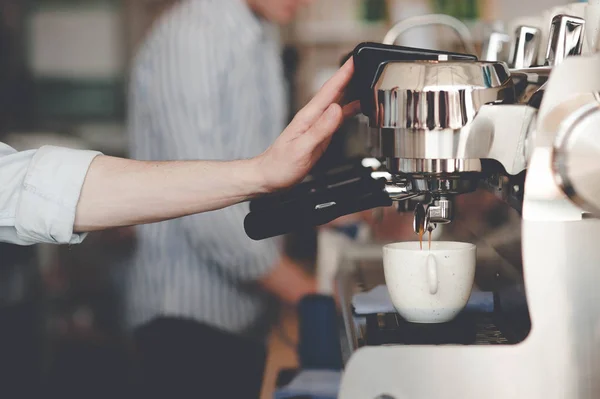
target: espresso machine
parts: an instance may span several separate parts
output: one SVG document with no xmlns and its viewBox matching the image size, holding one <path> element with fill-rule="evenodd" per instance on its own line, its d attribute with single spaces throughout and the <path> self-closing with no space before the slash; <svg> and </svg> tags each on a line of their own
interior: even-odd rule
<svg viewBox="0 0 600 399">
<path fill-rule="evenodd" d="M 493 311 L 471 319 L 473 338 L 457 337 L 452 326 L 412 327 L 390 315 L 374 314 L 361 319 L 352 313 L 351 289 L 341 288 L 344 369 L 339 397 L 343 399 L 470 398 L 548 398 L 592 399 L 600 396 L 600 242 L 600 56 L 597 52 L 600 1 L 587 4 L 554 10 L 544 13 L 548 26 L 518 25 L 512 33 L 509 60 L 480 60 L 474 55 L 397 47 L 390 44 L 363 43 L 354 50 L 355 76 L 351 88 L 369 122 L 363 139 L 372 157 L 312 178 L 288 191 L 253 201 L 244 225 L 250 238 L 261 239 L 309 226 L 321 225 L 340 216 L 377 207 L 412 203 L 414 233 L 430 231 L 454 221 L 454 203 L 458 197 L 484 188 L 503 200 L 520 215 L 520 267 L 514 280 L 524 285 L 493 292 Z M 413 328 L 415 337 L 398 341 L 396 327 Z M 427 341 L 432 327 L 453 337 Z"/>
</svg>

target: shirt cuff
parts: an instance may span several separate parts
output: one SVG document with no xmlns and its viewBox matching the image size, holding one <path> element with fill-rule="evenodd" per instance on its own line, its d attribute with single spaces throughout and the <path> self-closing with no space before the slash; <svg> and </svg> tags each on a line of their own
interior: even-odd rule
<svg viewBox="0 0 600 399">
<path fill-rule="evenodd" d="M 73 230 L 77 206 L 84 181 L 90 165 L 94 158 L 102 153 L 91 151 L 74 150 L 50 146 L 46 146 L 39 149 L 33 157 L 24 180 L 22 193 L 17 209 L 15 226 L 17 233 L 22 239 L 55 244 L 76 244 L 83 241 L 85 234 L 74 234 Z"/>
</svg>

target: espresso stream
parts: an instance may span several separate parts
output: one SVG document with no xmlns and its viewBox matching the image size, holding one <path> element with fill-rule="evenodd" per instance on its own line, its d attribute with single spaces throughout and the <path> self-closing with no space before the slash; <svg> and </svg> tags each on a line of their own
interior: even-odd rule
<svg viewBox="0 0 600 399">
<path fill-rule="evenodd" d="M 419 237 L 420 249 L 423 250 L 423 238 L 424 232 L 422 228 L 419 231 Z M 432 232 L 430 231 L 428 231 L 428 248 L 430 251 L 431 247 L 431 244 Z"/>
</svg>

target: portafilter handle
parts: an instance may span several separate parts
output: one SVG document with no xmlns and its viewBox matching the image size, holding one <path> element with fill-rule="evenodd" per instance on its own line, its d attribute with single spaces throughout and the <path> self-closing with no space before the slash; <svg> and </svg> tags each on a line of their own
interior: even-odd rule
<svg viewBox="0 0 600 399">
<path fill-rule="evenodd" d="M 287 190 L 263 196 L 250 202 L 250 210 L 251 212 L 271 209 L 278 206 L 304 200 L 309 196 L 316 198 L 320 195 L 332 195 L 326 192 L 337 187 L 341 190 L 349 189 L 349 182 L 370 178 L 373 169 L 362 166 L 362 160 L 354 160 L 319 173 L 315 173 L 303 182 Z"/>
<path fill-rule="evenodd" d="M 271 197 L 267 201 L 258 198 L 259 203 L 250 203 L 251 211 L 246 217 L 244 223 L 246 233 L 252 240 L 260 240 L 310 228 L 328 223 L 342 216 L 380 207 L 392 206 L 392 199 L 385 189 L 387 181 L 383 178 L 376 179 L 367 174 L 360 173 L 354 177 L 348 177 L 344 180 L 333 183 L 314 185 L 315 190 L 299 190 L 295 196 Z M 278 197 L 282 201 L 277 201 Z"/>
</svg>

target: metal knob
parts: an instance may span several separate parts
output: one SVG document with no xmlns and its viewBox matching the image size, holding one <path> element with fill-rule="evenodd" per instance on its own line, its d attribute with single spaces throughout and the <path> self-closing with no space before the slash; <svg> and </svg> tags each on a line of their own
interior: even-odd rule
<svg viewBox="0 0 600 399">
<path fill-rule="evenodd" d="M 553 167 L 557 181 L 563 192 L 578 206 L 597 217 L 600 217 L 600 141 L 598 135 L 598 126 L 600 126 L 600 94 L 588 94 L 590 102 L 586 105 L 580 106 L 573 100 L 573 112 L 564 121 L 557 135 L 557 140 L 554 147 Z"/>
<path fill-rule="evenodd" d="M 585 20 L 577 17 L 565 15 L 557 15 L 552 20 L 550 31 L 550 38 L 546 54 L 546 66 L 555 66 L 561 63 L 566 57 L 581 54 L 584 41 Z"/>
</svg>

